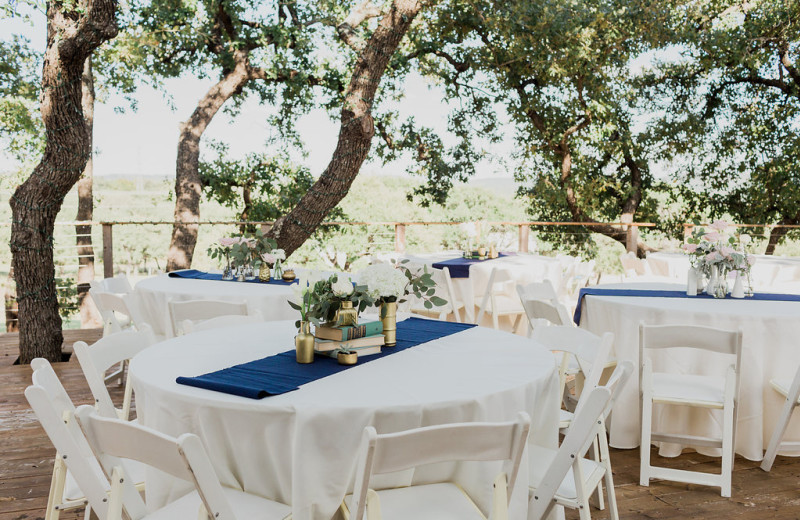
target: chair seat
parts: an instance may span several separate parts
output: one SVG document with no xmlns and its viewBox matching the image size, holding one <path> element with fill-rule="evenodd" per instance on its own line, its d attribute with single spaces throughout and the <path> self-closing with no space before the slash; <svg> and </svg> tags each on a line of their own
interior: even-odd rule
<svg viewBox="0 0 800 520">
<path fill-rule="evenodd" d="M 291 510 L 289 506 L 254 495 L 230 488 L 222 487 L 223 492 L 231 507 L 237 519 L 246 520 L 282 520 L 291 516 Z M 201 501 L 197 491 L 193 491 L 160 509 L 146 515 L 140 520 L 197 520 Z"/>
<path fill-rule="evenodd" d="M 529 443 L 528 447 L 529 459 L 529 486 L 534 489 L 539 488 L 546 472 L 551 465 L 558 451 Z M 604 467 L 596 462 L 582 457 L 580 463 L 584 478 L 588 484 L 587 489 L 594 489 L 603 477 L 604 473 Z M 556 500 L 577 501 L 578 497 L 573 470 L 572 466 L 559 486 L 556 495 Z"/>
<path fill-rule="evenodd" d="M 788 379 L 771 379 L 770 382 L 771 386 L 779 393 L 785 397 L 788 397 L 792 382 L 792 378 Z M 798 399 L 798 403 L 800 403 L 800 399 Z"/>
<path fill-rule="evenodd" d="M 85 495 L 78 485 L 71 472 L 67 470 L 64 486 L 64 500 L 71 501 L 84 499 Z M 135 483 L 140 483 L 145 481 L 145 466 L 135 461 L 130 460 L 126 460 L 122 462 L 128 474 Z M 106 489 L 109 489 L 107 480 L 99 464 L 94 457 L 89 462 L 100 481 L 104 483 Z"/>
<path fill-rule="evenodd" d="M 484 516 L 467 494 L 457 485 L 450 483 L 431 484 L 383 490 L 377 492 L 379 499 L 382 520 L 485 520 Z M 352 495 L 348 495 L 345 500 L 345 504 L 351 504 Z"/>
<path fill-rule="evenodd" d="M 725 377 L 703 376 L 685 374 L 653 373 L 653 401 L 657 403 L 667 403 L 699 406 L 713 408 L 722 408 L 724 404 Z"/>
<path fill-rule="evenodd" d="M 574 418 L 574 413 L 564 409 L 559 409 L 559 429 L 568 428 L 572 422 Z"/>
</svg>

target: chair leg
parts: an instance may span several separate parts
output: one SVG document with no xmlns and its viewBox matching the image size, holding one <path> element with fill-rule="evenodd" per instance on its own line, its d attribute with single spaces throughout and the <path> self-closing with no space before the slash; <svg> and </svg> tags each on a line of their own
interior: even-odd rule
<svg viewBox="0 0 800 520">
<path fill-rule="evenodd" d="M 652 400 L 646 389 L 643 397 L 640 454 L 640 485 L 645 486 L 649 486 L 651 437 L 652 421 Z"/>
<path fill-rule="evenodd" d="M 600 442 L 599 437 L 603 432 L 602 431 L 593 439 L 592 446 L 592 456 L 593 460 L 599 463 L 603 463 L 604 462 L 599 445 Z M 602 511 L 605 507 L 603 495 L 603 485 L 601 480 L 597 486 L 593 495 L 595 496 L 597 503 L 597 508 Z"/>
<path fill-rule="evenodd" d="M 731 497 L 731 485 L 734 450 L 733 442 L 734 422 L 734 407 L 731 402 L 731 406 L 726 406 L 723 412 L 723 430 L 722 435 L 723 439 L 722 443 L 721 494 L 724 497 Z"/>
<path fill-rule="evenodd" d="M 66 468 L 60 455 L 56 453 L 54 464 L 45 516 L 45 520 L 58 520 L 60 512 L 55 506 L 63 501 L 63 497 L 66 474 Z"/>
<path fill-rule="evenodd" d="M 517 315 L 517 316 L 513 324 L 512 331 L 512 333 L 517 333 L 519 325 L 520 325 L 521 321 L 522 315 Z"/>
<path fill-rule="evenodd" d="M 797 402 L 792 402 L 787 398 L 778 421 L 777 422 L 765 454 L 760 467 L 765 471 L 770 471 L 773 464 L 782 439 L 788 426 L 789 421 Z"/>
<path fill-rule="evenodd" d="M 601 427 L 600 437 L 599 442 L 600 446 L 600 456 L 606 469 L 605 476 L 604 476 L 608 501 L 609 516 L 610 520 L 619 520 L 619 517 L 612 471 L 608 443 L 605 428 Z M 598 486 L 598 491 L 600 490 L 600 486 Z"/>
</svg>

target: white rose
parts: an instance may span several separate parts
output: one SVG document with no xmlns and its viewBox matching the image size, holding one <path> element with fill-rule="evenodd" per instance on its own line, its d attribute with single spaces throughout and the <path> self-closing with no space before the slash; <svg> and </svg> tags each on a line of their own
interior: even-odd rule
<svg viewBox="0 0 800 520">
<path fill-rule="evenodd" d="M 276 259 L 276 260 L 280 260 L 282 261 L 286 259 L 286 255 L 284 250 L 282 249 L 275 249 L 271 251 L 271 252 Z"/>
<path fill-rule="evenodd" d="M 748 234 L 744 234 L 740 235 L 739 240 L 741 244 L 746 246 L 752 242 L 752 237 Z"/>
<path fill-rule="evenodd" d="M 342 298 L 346 297 L 353 293 L 354 288 L 352 282 L 349 278 L 338 277 L 336 282 L 332 283 L 331 289 L 335 296 Z"/>
</svg>

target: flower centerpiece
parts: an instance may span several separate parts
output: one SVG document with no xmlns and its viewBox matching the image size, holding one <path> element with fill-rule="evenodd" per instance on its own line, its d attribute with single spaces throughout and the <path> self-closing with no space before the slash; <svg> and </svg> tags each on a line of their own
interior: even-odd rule
<svg viewBox="0 0 800 520">
<path fill-rule="evenodd" d="M 225 259 L 225 266 L 223 269 L 222 280 L 234 280 L 233 270 L 231 264 L 231 249 L 234 244 L 238 243 L 238 238 L 230 237 L 220 237 L 215 245 L 208 248 L 207 253 L 211 259 Z"/>
<path fill-rule="evenodd" d="M 737 284 L 741 284 L 741 276 L 746 276 L 749 282 L 750 268 L 754 262 L 755 258 L 746 252 L 746 247 L 751 241 L 750 235 L 744 234 L 735 235 L 732 230 L 736 229 L 724 220 L 715 220 L 707 230 L 696 222 L 691 235 L 682 247 L 685 252 L 690 256 L 692 268 L 697 273 L 708 278 L 707 293 L 719 298 L 724 298 L 727 293 L 727 276 L 730 271 L 737 271 Z M 734 293 L 740 292 L 736 289 Z"/>
<path fill-rule="evenodd" d="M 358 314 L 374 304 L 374 300 L 366 293 L 366 287 L 354 284 L 349 278 L 343 275 L 333 275 L 328 278 L 314 281 L 308 280 L 301 280 L 298 285 L 307 287 L 307 307 L 304 311 L 296 302 L 288 302 L 295 309 L 301 311 L 301 318 L 317 326 L 324 324 L 331 326 L 337 326 L 357 324 Z"/>
<path fill-rule="evenodd" d="M 255 275 L 253 269 L 253 251 L 255 248 L 255 239 L 242 236 L 237 238 L 237 242 L 231 246 L 231 255 L 236 273 L 237 280 L 241 281 L 253 279 Z"/>
<path fill-rule="evenodd" d="M 359 282 L 366 287 L 367 293 L 380 308 L 380 314 L 386 346 L 396 346 L 396 319 L 397 303 L 402 303 L 408 295 L 413 294 L 418 298 L 422 299 L 426 308 L 430 310 L 434 306 L 446 305 L 447 301 L 435 295 L 436 291 L 436 284 L 425 265 L 421 273 L 415 273 L 405 265 L 409 260 L 403 260 L 399 264 L 391 263 L 374 264 L 367 267 L 359 273 Z"/>
</svg>

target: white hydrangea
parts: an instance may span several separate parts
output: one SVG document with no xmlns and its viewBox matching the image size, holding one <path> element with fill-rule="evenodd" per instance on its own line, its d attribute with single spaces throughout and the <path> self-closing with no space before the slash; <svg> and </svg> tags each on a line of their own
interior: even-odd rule
<svg viewBox="0 0 800 520">
<path fill-rule="evenodd" d="M 400 297 L 405 294 L 405 290 L 408 280 L 403 272 L 388 264 L 373 264 L 363 269 L 359 274 L 359 280 L 361 285 L 366 285 L 368 294 L 375 299 L 393 297 Z"/>
<path fill-rule="evenodd" d="M 332 283 L 331 289 L 335 296 L 342 298 L 349 296 L 354 290 L 353 284 L 351 280 L 342 276 L 338 276 L 336 282 Z"/>
<path fill-rule="evenodd" d="M 271 252 L 277 261 L 278 260 L 282 261 L 286 259 L 286 255 L 284 250 L 282 249 L 273 249 Z"/>
</svg>

